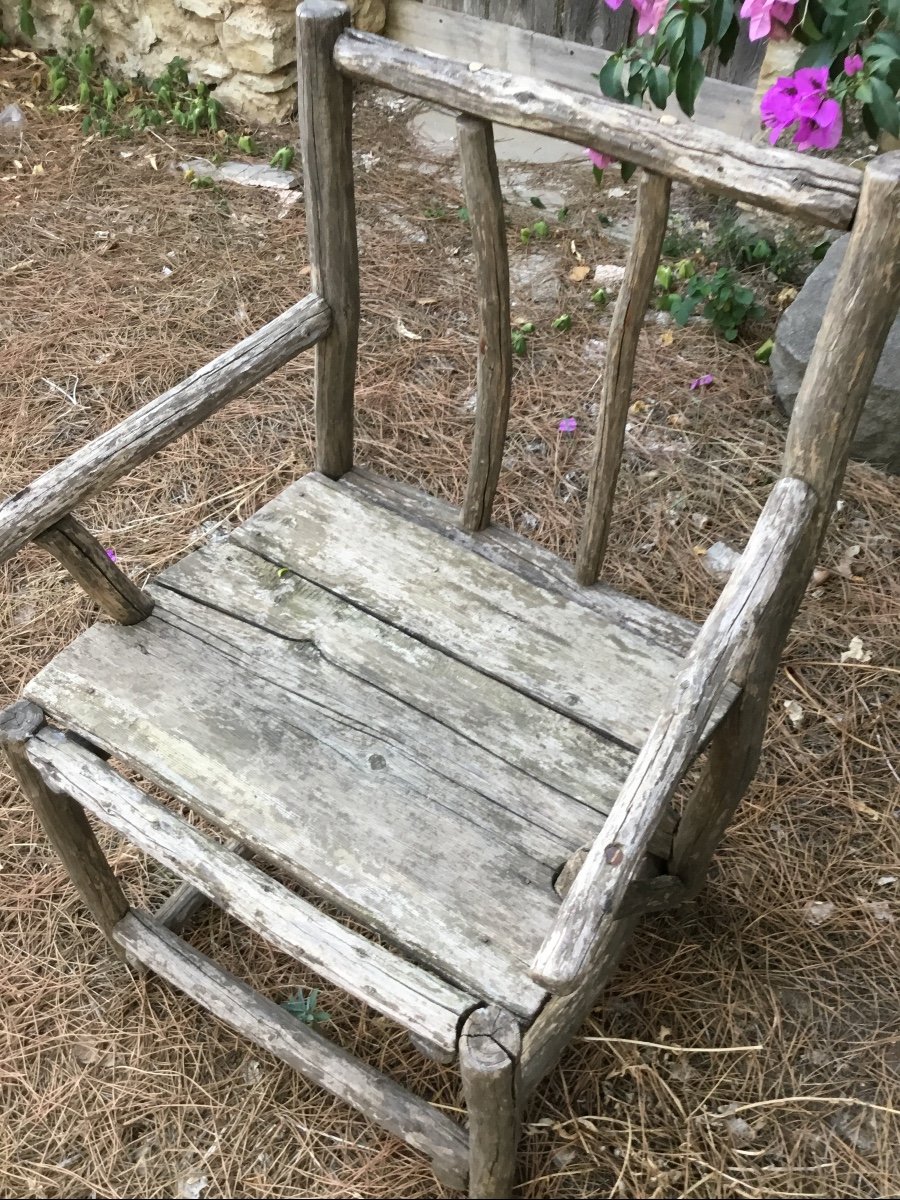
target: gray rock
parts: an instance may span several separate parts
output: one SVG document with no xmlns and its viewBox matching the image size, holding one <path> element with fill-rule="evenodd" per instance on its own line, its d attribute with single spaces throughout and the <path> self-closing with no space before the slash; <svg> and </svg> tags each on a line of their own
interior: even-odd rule
<svg viewBox="0 0 900 1200">
<path fill-rule="evenodd" d="M 557 255 L 548 251 L 531 250 L 526 254 L 513 260 L 510 264 L 510 280 L 513 306 L 520 304 L 555 302 L 559 295 L 561 287 L 559 259 Z"/>
<path fill-rule="evenodd" d="M 777 326 L 775 344 L 770 361 L 776 395 L 787 412 L 791 412 L 824 315 L 825 308 L 848 241 L 847 235 L 834 243 L 821 263 L 811 275 L 795 300 L 784 313 Z M 882 467 L 892 474 L 900 474 L 900 316 L 889 333 L 851 448 L 852 457 Z"/>
</svg>

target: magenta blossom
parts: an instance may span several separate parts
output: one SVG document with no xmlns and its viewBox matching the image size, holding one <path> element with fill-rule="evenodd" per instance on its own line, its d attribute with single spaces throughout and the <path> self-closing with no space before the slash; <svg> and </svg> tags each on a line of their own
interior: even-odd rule
<svg viewBox="0 0 900 1200">
<path fill-rule="evenodd" d="M 668 7 L 668 0 L 631 0 L 632 6 L 638 14 L 638 23 L 637 32 L 639 36 L 647 33 L 651 34 L 655 33 Z M 619 9 L 625 0 L 604 0 L 608 7 L 614 11 Z M 780 0 L 782 4 L 786 0 Z M 793 3 L 789 6 L 793 9 Z"/>
<path fill-rule="evenodd" d="M 577 419 L 570 417 L 561 420 L 558 425 L 558 430 L 562 433 L 574 433 L 577 429 Z"/>
<path fill-rule="evenodd" d="M 584 152 L 591 162 L 594 168 L 601 171 L 611 166 L 616 162 L 615 158 L 604 153 L 587 147 Z"/>
<path fill-rule="evenodd" d="M 800 121 L 793 140 L 798 149 L 803 151 L 814 147 L 820 149 L 834 149 L 840 140 L 842 131 L 842 114 L 840 106 L 835 99 L 824 99 L 814 116 L 804 118 Z"/>
<path fill-rule="evenodd" d="M 851 77 L 863 69 L 864 63 L 862 56 L 858 54 L 845 56 L 843 67 L 845 75 Z"/>
<path fill-rule="evenodd" d="M 770 129 L 770 143 L 775 144 L 783 131 L 794 123 L 800 122 L 793 138 L 797 148 L 803 150 L 812 147 L 830 149 L 837 145 L 842 132 L 842 118 L 840 106 L 827 96 L 828 70 L 825 66 L 817 68 L 802 68 L 789 77 L 781 77 L 768 90 L 761 101 L 760 110 L 763 125 Z"/>
<path fill-rule="evenodd" d="M 707 387 L 714 382 L 714 376 L 711 374 L 705 374 L 692 380 L 689 386 L 690 390 L 695 390 Z"/>
<path fill-rule="evenodd" d="M 116 563 L 117 561 L 117 554 L 114 548 L 107 548 L 106 551 L 106 556 L 111 562 Z"/>
<path fill-rule="evenodd" d="M 773 31 L 773 22 L 778 26 L 784 26 L 792 17 L 798 0 L 744 0 L 740 12 L 740 17 L 750 19 L 749 38 L 754 41 L 770 36 Z"/>
</svg>

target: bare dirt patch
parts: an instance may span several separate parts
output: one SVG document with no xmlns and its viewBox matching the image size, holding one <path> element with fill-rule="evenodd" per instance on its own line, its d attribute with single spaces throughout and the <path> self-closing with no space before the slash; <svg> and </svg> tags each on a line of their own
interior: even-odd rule
<svg viewBox="0 0 900 1200">
<path fill-rule="evenodd" d="M 898 546 L 900 482 L 853 464 L 822 562 L 832 573 L 810 592 L 783 659 L 764 762 L 701 898 L 678 913 L 645 922 L 614 985 L 529 1111 L 522 1146 L 524 1196 L 871 1197 L 897 1193 L 900 1093 L 897 926 L 900 919 L 900 795 Z M 81 908 L 23 799 L 2 776 L 2 1090 L 0 1193 L 10 1196 L 440 1196 L 425 1162 L 156 982 L 136 979 L 112 959 Z M 0 491 L 8 493 L 292 303 L 307 289 L 303 206 L 254 188 L 190 189 L 176 163 L 216 144 L 169 135 L 88 142 L 66 121 L 31 109 L 24 143 L 0 148 L 0 423 Z M 462 493 L 474 385 L 475 307 L 469 239 L 451 166 L 425 162 L 404 136 L 405 115 L 366 95 L 358 107 L 358 202 L 363 270 L 363 321 L 358 390 L 360 462 L 458 502 Z M 769 398 L 766 371 L 701 325 L 679 330 L 649 321 L 642 340 L 607 581 L 696 619 L 706 614 L 719 587 L 701 560 L 715 540 L 742 547 L 778 469 L 785 424 Z M 540 251 L 559 278 L 559 300 L 522 300 L 517 313 L 539 326 L 517 368 L 509 443 L 495 516 L 565 556 L 573 552 L 608 318 L 590 304 L 591 281 L 571 282 L 572 240 L 589 265 L 621 263 L 630 195 L 599 201 L 614 227 L 601 227 L 588 170 L 575 166 L 546 168 L 570 209 L 546 239 L 523 246 L 517 230 L 539 214 L 527 204 L 511 211 L 510 254 L 517 265 Z M 80 514 L 138 581 L 235 523 L 312 465 L 311 359 L 306 355 L 143 466 Z M 3 569 L 0 642 L 3 700 L 95 616 L 89 604 L 43 552 L 31 546 Z M 454 1073 L 424 1062 L 388 1022 L 330 994 L 321 998 L 341 1042 L 451 1110 L 459 1104 Z M 194 942 L 277 999 L 313 981 L 236 924 L 208 911 L 195 923 Z M 116 868 L 137 902 L 158 902 L 168 882 L 129 847 L 106 838 Z M 573 319 L 569 332 L 553 333 L 548 322 L 565 310 Z M 840 660 L 854 636 L 863 641 L 862 657 Z M 709 372 L 715 384 L 692 392 L 689 381 Z M 575 435 L 557 432 L 564 417 L 578 419 Z"/>
</svg>

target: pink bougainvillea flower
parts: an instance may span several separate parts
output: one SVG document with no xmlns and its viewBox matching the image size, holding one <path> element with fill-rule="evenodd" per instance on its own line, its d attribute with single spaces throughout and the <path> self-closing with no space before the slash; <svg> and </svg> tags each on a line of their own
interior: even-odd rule
<svg viewBox="0 0 900 1200">
<path fill-rule="evenodd" d="M 561 433 L 574 433 L 577 429 L 577 419 L 570 417 L 561 420 L 558 425 L 558 428 Z"/>
<path fill-rule="evenodd" d="M 606 6 L 615 11 L 619 9 L 624 2 L 624 0 L 605 0 Z"/>
<path fill-rule="evenodd" d="M 831 149 L 837 145 L 842 131 L 842 118 L 840 106 L 827 96 L 828 78 L 828 67 L 799 69 L 793 76 L 780 78 L 768 90 L 761 101 L 760 110 L 763 125 L 770 129 L 770 142 L 774 145 L 783 131 L 796 122 L 800 122 L 793 138 L 797 148 L 803 150 L 813 147 Z"/>
<path fill-rule="evenodd" d="M 690 390 L 695 390 L 707 387 L 714 382 L 714 376 L 711 374 L 705 374 L 692 380 L 689 386 Z"/>
<path fill-rule="evenodd" d="M 853 54 L 845 57 L 843 66 L 844 72 L 848 77 L 851 77 L 863 69 L 864 63 L 862 56 L 858 54 Z"/>
<path fill-rule="evenodd" d="M 771 35 L 773 23 L 782 28 L 792 17 L 798 0 L 744 0 L 740 12 L 740 17 L 750 20 L 749 39 L 755 41 Z"/>
<path fill-rule="evenodd" d="M 632 5 L 638 14 L 637 35 L 641 36 L 645 34 L 655 34 L 668 6 L 668 0 L 631 0 Z"/>
<path fill-rule="evenodd" d="M 825 99 L 814 115 L 802 118 L 792 140 L 800 151 L 815 147 L 819 149 L 834 149 L 840 140 L 842 132 L 842 114 L 840 105 L 833 99 Z"/>
<path fill-rule="evenodd" d="M 114 548 L 107 548 L 106 551 L 106 555 L 108 559 L 114 563 L 118 562 L 117 561 L 117 554 Z"/>
<path fill-rule="evenodd" d="M 602 171 L 611 166 L 616 162 L 615 158 L 604 153 L 587 147 L 585 150 L 586 155 L 597 170 Z"/>
</svg>

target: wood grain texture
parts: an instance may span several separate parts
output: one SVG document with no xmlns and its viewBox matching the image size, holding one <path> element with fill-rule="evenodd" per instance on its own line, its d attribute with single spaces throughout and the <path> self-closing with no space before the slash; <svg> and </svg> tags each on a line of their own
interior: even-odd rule
<svg viewBox="0 0 900 1200">
<path fill-rule="evenodd" d="M 305 209 L 313 291 L 324 298 L 332 312 L 332 325 L 327 337 L 315 348 L 316 463 L 319 470 L 335 479 L 351 468 L 353 459 L 354 390 L 360 313 L 359 278 L 352 152 L 352 84 L 333 65 L 333 47 L 350 23 L 349 7 L 329 0 L 305 0 L 297 9 L 299 124 L 305 183 Z"/>
<path fill-rule="evenodd" d="M 361 468 L 356 468 L 340 481 L 350 495 L 357 495 L 450 540 L 528 583 L 552 593 L 630 631 L 643 640 L 682 657 L 688 652 L 700 628 L 698 624 L 602 584 L 585 587 L 577 585 L 572 567 L 568 562 L 525 537 L 501 526 L 492 526 L 473 536 L 458 527 L 458 508 L 407 484 L 401 483 Z"/>
<path fill-rule="evenodd" d="M 83 901 L 106 936 L 112 941 L 114 927 L 128 910 L 128 902 L 93 833 L 81 807 L 67 792 L 49 786 L 32 764 L 28 752 L 43 725 L 44 717 L 42 710 L 32 703 L 21 701 L 0 714 L 0 745 L 5 751 L 11 770 L 31 804 L 50 842 L 62 861 Z"/>
<path fill-rule="evenodd" d="M 553 84 L 484 67 L 474 72 L 467 63 L 454 61 L 402 46 L 372 34 L 350 31 L 341 36 L 335 46 L 335 61 L 346 74 L 489 120 L 554 136 L 584 146 L 589 146 L 673 179 L 718 194 L 744 200 L 760 207 L 837 228 L 847 228 L 852 222 L 859 196 L 861 173 L 840 164 L 806 158 L 798 153 L 745 142 L 738 138 L 689 124 L 667 124 L 648 112 Z"/>
<path fill-rule="evenodd" d="M 461 1019 L 477 1003 L 476 999 L 341 925 L 224 846 L 211 840 L 87 751 L 67 741 L 61 733 L 45 729 L 26 746 L 27 758 L 50 789 L 68 794 L 105 823 L 277 948 L 408 1029 L 452 1053 Z"/>
<path fill-rule="evenodd" d="M 571 13 L 575 20 L 562 35 L 567 40 L 482 19 L 481 14 L 447 13 L 437 7 L 414 0 L 391 0 L 388 9 L 386 36 L 408 46 L 468 63 L 477 61 L 516 75 L 528 76 L 596 96 L 598 91 L 596 75 L 611 55 L 611 50 L 579 42 L 587 19 L 595 16 L 603 44 L 617 47 L 626 43 L 634 12 L 630 5 L 614 11 L 594 0 L 578 0 L 565 6 L 564 21 Z M 695 123 L 713 129 L 723 129 L 741 134 L 748 124 L 748 109 L 753 97 L 753 89 L 707 77 L 695 105 Z M 683 124 L 688 120 L 672 101 L 668 111 Z"/>
<path fill-rule="evenodd" d="M 533 585 L 467 549 L 466 545 L 394 514 L 380 505 L 360 502 L 360 493 L 312 474 L 292 485 L 232 535 L 234 542 L 345 599 L 399 629 L 631 749 L 641 746 L 680 666 L 683 655 L 647 641 L 616 620 L 614 604 L 608 622 L 575 601 Z"/>
<path fill-rule="evenodd" d="M 793 410 L 784 456 L 783 474 L 804 479 L 823 498 L 823 531 L 840 489 L 853 435 L 881 356 L 881 352 L 900 305 L 900 150 L 873 158 L 865 171 L 859 210 Z"/>
<path fill-rule="evenodd" d="M 535 959 L 531 974 L 552 992 L 566 993 L 578 985 L 589 971 L 591 959 L 614 933 L 615 914 L 646 853 L 649 834 L 697 751 L 701 730 L 730 676 L 742 683 L 771 614 L 780 610 L 784 593 L 793 593 L 793 581 L 803 557 L 809 528 L 818 504 L 814 492 L 801 480 L 781 479 L 772 491 L 739 564 L 723 590 L 674 685 L 671 706 L 659 716 L 606 823 L 562 905 L 556 925 Z"/>
<path fill-rule="evenodd" d="M 153 914 L 155 920 L 176 934 L 181 934 L 197 914 L 210 903 L 209 897 L 188 883 L 182 883 L 162 902 Z M 237 839 L 231 838 L 224 843 L 226 849 L 245 857 L 249 856 L 249 849 Z"/>
<path fill-rule="evenodd" d="M 700 777 L 686 802 L 677 827 L 668 867 L 671 874 L 682 881 L 685 899 L 691 899 L 699 894 L 714 854 L 746 790 L 753 778 L 760 759 L 768 714 L 768 701 L 781 647 L 774 637 L 769 637 L 767 649 L 753 665 L 742 693 L 710 740 Z"/>
<path fill-rule="evenodd" d="M 576 989 L 565 995 L 551 996 L 535 1020 L 524 1033 L 521 1063 L 521 1088 L 523 1103 L 527 1103 L 539 1084 L 555 1066 L 590 1013 L 597 1004 L 602 991 L 612 979 L 622 955 L 630 941 L 640 919 L 637 913 L 615 921 L 599 953 L 592 959 L 590 969 Z M 651 882 L 659 867 L 646 858 L 632 886 Z"/>
<path fill-rule="evenodd" d="M 93 494 L 110 485 L 169 443 L 326 335 L 331 322 L 328 306 L 319 296 L 309 296 L 247 338 L 56 465 L 0 505 L 0 563 Z"/>
<path fill-rule="evenodd" d="M 572 849 L 598 830 L 615 790 L 586 729 L 566 743 L 565 721 L 487 681 L 481 690 L 477 673 L 408 642 L 389 630 L 355 627 L 358 613 L 300 582 L 259 560 L 252 571 L 206 555 L 189 577 L 180 563 L 178 585 L 199 595 L 159 587 L 155 615 L 136 627 L 97 626 L 77 640 L 29 685 L 29 694 L 43 696 L 61 722 L 111 749 L 218 825 L 424 962 L 479 995 L 502 998 L 527 1017 L 540 1006 L 544 995 L 527 978 L 527 966 L 557 912 L 550 880 Z M 529 774 L 528 764 L 547 760 L 542 779 Z M 394 699 L 410 678 L 416 688 L 406 700 Z M 590 804 L 561 790 L 583 786 Z M 611 794 L 597 796 L 604 777 Z"/>
<path fill-rule="evenodd" d="M 516 1149 L 520 1127 L 520 1075 L 521 1031 L 515 1019 L 501 1008 L 493 1005 L 473 1011 L 463 1026 L 459 1047 L 460 1068 L 469 1121 L 469 1196 L 478 1200 L 506 1200 L 512 1193 L 516 1170 Z"/>
<path fill-rule="evenodd" d="M 509 410 L 512 373 L 509 272 L 505 220 L 491 123 L 463 114 L 456 120 L 465 199 L 473 241 L 479 313 L 479 332 L 477 366 L 477 396 L 474 437 L 461 523 L 466 530 L 477 531 L 490 524 L 492 507 L 503 458 Z"/>
<path fill-rule="evenodd" d="M 70 514 L 64 517 L 36 537 L 36 541 L 45 547 L 68 572 L 90 597 L 108 616 L 122 624 L 133 624 L 142 620 L 152 612 L 153 601 L 151 596 L 131 581 L 127 575 L 112 561 L 106 551 L 93 535 Z"/>
<path fill-rule="evenodd" d="M 601 570 L 607 546 L 634 374 L 634 367 L 639 338 L 655 278 L 668 218 L 671 183 L 667 178 L 645 171 L 639 181 L 634 230 L 621 289 L 616 301 L 608 338 L 608 351 L 603 377 L 589 477 L 588 494 L 576 561 L 576 578 L 582 586 L 594 583 Z"/>
<path fill-rule="evenodd" d="M 260 995 L 146 915 L 131 912 L 117 925 L 114 936 L 118 944 L 128 953 L 257 1046 L 269 1052 L 320 1087 L 332 1093 L 399 1138 L 430 1157 L 435 1173 L 448 1187 L 463 1191 L 467 1181 L 468 1139 L 460 1127 L 443 1114 L 291 1016 L 280 1005 Z"/>
</svg>

